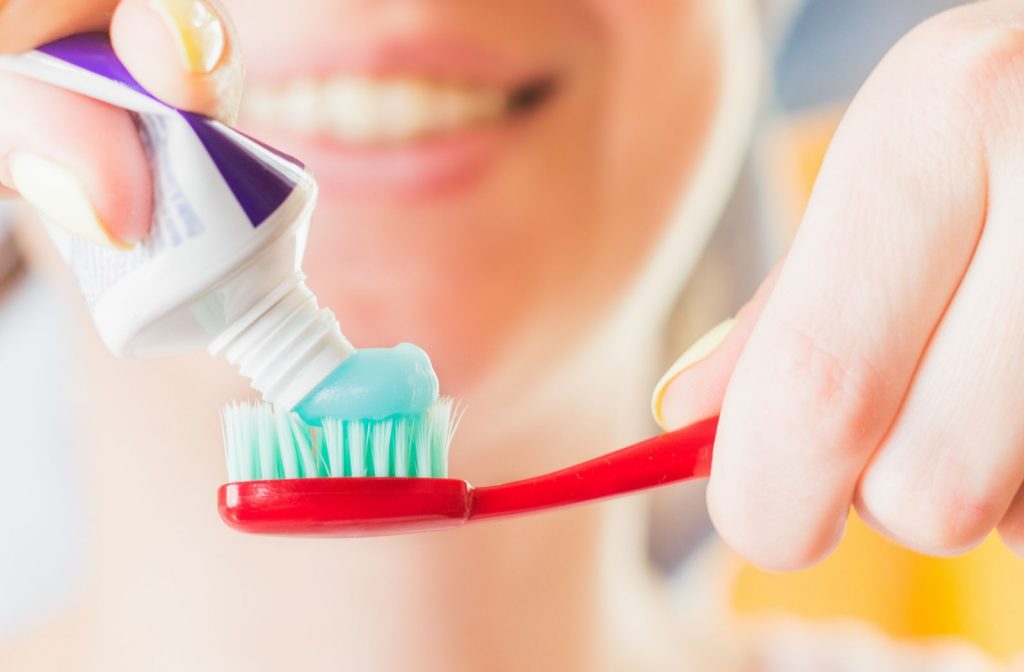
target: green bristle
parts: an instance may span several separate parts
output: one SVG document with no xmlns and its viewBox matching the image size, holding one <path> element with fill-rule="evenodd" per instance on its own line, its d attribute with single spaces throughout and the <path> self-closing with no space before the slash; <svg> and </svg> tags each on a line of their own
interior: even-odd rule
<svg viewBox="0 0 1024 672">
<path fill-rule="evenodd" d="M 459 414 L 452 399 L 442 397 L 427 412 L 419 415 L 393 416 L 379 420 L 325 420 L 322 428 L 310 427 L 294 412 L 278 410 L 268 403 L 241 402 L 227 405 L 222 414 L 228 475 L 230 482 L 287 478 L 395 476 L 447 477 L 448 450 L 458 423 Z"/>
</svg>

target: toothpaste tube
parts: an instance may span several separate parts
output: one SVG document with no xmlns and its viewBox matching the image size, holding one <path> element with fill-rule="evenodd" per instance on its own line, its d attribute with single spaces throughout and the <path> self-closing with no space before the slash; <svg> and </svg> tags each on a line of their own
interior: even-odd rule
<svg viewBox="0 0 1024 672">
<path fill-rule="evenodd" d="M 319 308 L 300 268 L 317 193 L 316 182 L 300 162 L 221 123 L 165 105 L 144 90 L 117 59 L 105 34 L 83 34 L 56 41 L 26 54 L 0 57 L 0 68 L 82 94 L 130 111 L 136 118 L 151 167 L 154 190 L 154 214 L 149 237 L 127 252 L 102 248 L 49 225 L 50 233 L 81 287 L 99 333 L 110 350 L 118 356 L 145 357 L 205 349 L 236 364 L 268 401 L 292 408 L 354 351 L 329 310 Z"/>
</svg>

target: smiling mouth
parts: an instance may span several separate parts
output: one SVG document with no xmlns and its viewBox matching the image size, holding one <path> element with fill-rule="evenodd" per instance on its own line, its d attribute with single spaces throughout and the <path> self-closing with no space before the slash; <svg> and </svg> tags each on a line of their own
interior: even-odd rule
<svg viewBox="0 0 1024 672">
<path fill-rule="evenodd" d="M 341 75 L 321 78 L 302 76 L 275 84 L 254 83 L 247 86 L 242 107 L 242 119 L 261 128 L 279 130 L 301 136 L 328 139 L 347 145 L 371 148 L 392 146 L 451 135 L 529 115 L 551 98 L 557 89 L 555 78 L 551 76 L 534 77 L 517 85 L 502 88 L 491 85 L 453 82 L 414 76 L 363 76 Z"/>
</svg>

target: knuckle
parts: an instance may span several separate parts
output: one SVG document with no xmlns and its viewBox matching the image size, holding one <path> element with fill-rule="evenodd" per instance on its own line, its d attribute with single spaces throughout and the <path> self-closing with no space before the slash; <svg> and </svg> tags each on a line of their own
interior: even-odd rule
<svg viewBox="0 0 1024 672">
<path fill-rule="evenodd" d="M 811 566 L 821 559 L 823 552 L 818 544 L 810 537 L 784 533 L 769 525 L 754 525 L 748 522 L 738 525 L 724 521 L 712 512 L 711 517 L 719 535 L 729 547 L 758 567 L 773 571 L 795 571 Z"/>
<path fill-rule="evenodd" d="M 908 46 L 919 56 L 915 61 L 929 64 L 928 70 L 940 96 L 971 117 L 984 129 L 985 124 L 1000 121 L 1016 107 L 1006 102 L 1024 99 L 1024 24 L 980 15 L 976 7 L 964 6 L 942 13 L 923 23 L 907 37 Z"/>
<path fill-rule="evenodd" d="M 947 554 L 964 552 L 979 544 L 992 529 L 998 514 L 997 504 L 993 498 L 987 495 L 972 497 L 964 496 L 961 492 L 961 496 L 931 498 L 932 505 L 929 513 L 925 517 L 926 522 L 922 541 L 924 549 L 931 549 L 934 554 Z"/>
<path fill-rule="evenodd" d="M 735 551 L 759 567 L 774 571 L 794 571 L 812 566 L 828 555 L 835 547 L 845 528 L 845 514 L 838 522 L 830 518 L 817 507 L 800 501 L 779 501 L 781 497 L 766 498 L 734 493 L 731 489 L 726 493 L 713 478 L 709 488 L 707 501 L 709 515 L 721 538 Z"/>
<path fill-rule="evenodd" d="M 946 556 L 965 552 L 982 542 L 999 518 L 1002 503 L 989 493 L 978 494 L 967 491 L 962 485 L 961 473 L 952 474 L 940 482 L 933 472 L 915 475 L 916 481 L 904 485 L 890 481 L 886 492 L 880 496 L 868 497 L 862 496 L 862 505 L 870 512 L 866 517 L 874 522 L 879 531 L 900 543 L 929 555 Z"/>
<path fill-rule="evenodd" d="M 1002 541 L 1016 554 L 1024 558 L 1024 489 L 1019 489 L 1009 509 L 1000 522 L 997 529 Z"/>
<path fill-rule="evenodd" d="M 1012 552 L 1024 559 L 1024 520 L 1019 515 L 1011 519 L 1005 520 L 999 525 L 998 532 L 1003 542 Z"/>
<path fill-rule="evenodd" d="M 794 403 L 801 413 L 802 422 L 812 422 L 827 436 L 842 436 L 857 444 L 867 437 L 879 408 L 879 398 L 886 393 L 886 381 L 876 366 L 864 355 L 854 352 L 841 352 L 819 336 L 800 330 L 794 330 L 784 339 L 777 352 L 778 376 L 787 405 Z"/>
</svg>

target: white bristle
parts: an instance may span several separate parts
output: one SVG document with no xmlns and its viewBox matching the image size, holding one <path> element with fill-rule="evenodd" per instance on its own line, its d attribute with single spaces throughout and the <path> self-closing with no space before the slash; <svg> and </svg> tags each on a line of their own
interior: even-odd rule
<svg viewBox="0 0 1024 672">
<path fill-rule="evenodd" d="M 309 426 L 296 414 L 262 402 L 241 402 L 228 405 L 222 412 L 228 479 L 235 481 L 320 477 L 413 476 L 446 477 L 448 450 L 461 415 L 451 398 L 441 398 L 426 413 L 409 416 L 394 416 L 378 420 L 325 420 L 322 428 Z"/>
</svg>

